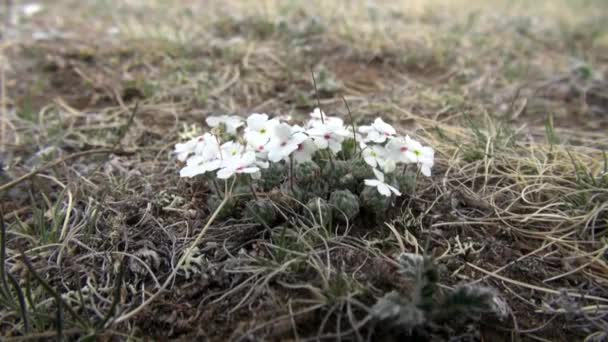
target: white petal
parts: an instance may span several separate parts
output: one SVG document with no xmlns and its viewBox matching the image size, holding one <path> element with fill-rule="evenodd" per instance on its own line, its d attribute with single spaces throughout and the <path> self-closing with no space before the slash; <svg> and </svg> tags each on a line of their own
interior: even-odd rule
<svg viewBox="0 0 608 342">
<path fill-rule="evenodd" d="M 249 167 L 245 168 L 238 170 L 238 173 L 254 173 L 259 171 L 259 168 L 257 167 Z"/>
<path fill-rule="evenodd" d="M 358 129 L 359 132 L 365 134 L 366 134 L 372 131 L 373 130 L 372 126 L 359 126 Z"/>
<path fill-rule="evenodd" d="M 203 164 L 205 171 L 214 171 L 221 167 L 221 160 L 217 159 L 218 160 L 213 160 Z"/>
<path fill-rule="evenodd" d="M 322 126 L 318 126 L 316 127 L 310 128 L 307 133 L 312 136 L 316 136 L 321 137 L 328 131 Z"/>
<path fill-rule="evenodd" d="M 283 123 L 276 125 L 273 130 L 274 138 L 278 139 L 280 141 L 284 141 L 289 140 L 289 138 L 291 134 L 291 128 L 288 124 Z"/>
<path fill-rule="evenodd" d="M 324 118 L 325 114 L 325 113 L 321 111 L 318 107 L 316 107 L 310 115 L 312 118 L 319 119 L 323 116 Z"/>
<path fill-rule="evenodd" d="M 431 147 L 425 146 L 426 147 L 422 147 L 421 151 L 423 156 L 432 160 L 434 157 L 434 151 Z"/>
<path fill-rule="evenodd" d="M 422 166 L 421 164 L 421 173 L 425 176 L 430 177 L 431 175 L 431 168 L 427 165 L 423 164 Z"/>
<path fill-rule="evenodd" d="M 282 153 L 281 153 L 282 151 L 278 149 L 273 149 L 269 151 L 268 156 L 269 161 L 273 162 L 277 162 L 284 158 L 286 156 Z"/>
<path fill-rule="evenodd" d="M 397 196 L 401 196 L 401 192 L 396 188 L 392 186 L 388 185 L 386 186 Z"/>
<path fill-rule="evenodd" d="M 380 182 L 384 183 L 385 178 L 383 173 L 376 169 L 373 169 L 373 172 L 376 177 Z"/>
<path fill-rule="evenodd" d="M 374 168 L 378 165 L 377 164 L 376 158 L 370 155 L 365 155 L 363 159 L 369 165 Z"/>
<path fill-rule="evenodd" d="M 287 156 L 289 155 L 298 149 L 299 143 L 294 141 L 292 141 L 282 147 L 283 154 Z"/>
<path fill-rule="evenodd" d="M 377 142 L 377 140 L 384 138 L 383 137 L 380 133 L 375 130 L 373 130 L 369 132 L 366 138 L 366 141 L 370 141 Z"/>
<path fill-rule="evenodd" d="M 190 151 L 185 151 L 177 154 L 177 159 L 182 162 L 186 161 L 186 160 L 191 153 Z"/>
<path fill-rule="evenodd" d="M 218 116 L 210 116 L 206 118 L 206 123 L 211 127 L 215 127 L 219 126 L 222 121 L 222 118 Z"/>
<path fill-rule="evenodd" d="M 266 145 L 269 141 L 269 135 L 263 134 L 258 133 L 260 132 L 254 131 L 248 131 L 250 132 L 246 132 L 244 136 L 248 144 L 256 148 L 260 146 L 262 146 Z"/>
<path fill-rule="evenodd" d="M 329 142 L 329 148 L 333 151 L 331 152 L 337 153 L 341 151 L 342 149 L 342 145 L 340 141 L 335 140 L 331 139 Z"/>
<path fill-rule="evenodd" d="M 264 127 L 264 125 L 268 119 L 268 115 L 267 114 L 263 114 L 253 113 L 247 119 L 247 126 L 252 129 L 257 130 L 258 130 Z"/>
<path fill-rule="evenodd" d="M 204 169 L 198 166 L 186 166 L 180 170 L 180 177 L 193 177 L 197 175 L 205 173 Z"/>
<path fill-rule="evenodd" d="M 380 164 L 382 164 L 382 168 L 385 173 L 389 173 L 393 172 L 396 168 L 396 163 L 392 160 L 385 160 Z"/>
<path fill-rule="evenodd" d="M 379 186 L 377 185 L 381 183 L 378 180 L 374 179 L 365 179 L 364 181 L 365 185 L 374 187 Z"/>
<path fill-rule="evenodd" d="M 377 190 L 378 188 L 379 193 L 387 197 L 389 197 L 391 196 L 391 192 L 388 186 L 389 185 L 383 184 L 385 183 L 381 183 L 377 185 Z"/>
<path fill-rule="evenodd" d="M 249 165 L 253 164 L 256 160 L 256 157 L 255 152 L 250 151 L 245 153 L 244 153 L 241 158 L 241 162 L 245 165 Z"/>
<path fill-rule="evenodd" d="M 224 169 L 220 169 L 217 173 L 217 177 L 221 179 L 226 179 L 230 177 L 234 174 L 234 170 L 229 168 L 222 168 Z"/>
<path fill-rule="evenodd" d="M 418 157 L 416 155 L 413 151 L 408 149 L 404 154 L 405 156 L 405 163 L 415 163 L 418 161 Z"/>
<path fill-rule="evenodd" d="M 417 141 L 413 139 L 409 138 L 409 136 L 406 136 L 406 144 L 410 151 L 419 150 L 421 150 L 423 146 Z"/>
<path fill-rule="evenodd" d="M 327 140 L 322 137 L 320 138 L 314 138 L 313 140 L 316 145 L 319 149 L 325 149 L 327 148 L 329 144 L 328 140 Z"/>
<path fill-rule="evenodd" d="M 187 159 L 186 164 L 188 166 L 193 166 L 198 165 L 204 162 L 205 161 L 203 157 L 198 155 L 194 155 Z"/>
<path fill-rule="evenodd" d="M 293 158 L 296 163 L 302 163 L 307 162 L 312 160 L 312 154 L 306 153 L 308 152 L 295 151 L 293 155 Z"/>
</svg>

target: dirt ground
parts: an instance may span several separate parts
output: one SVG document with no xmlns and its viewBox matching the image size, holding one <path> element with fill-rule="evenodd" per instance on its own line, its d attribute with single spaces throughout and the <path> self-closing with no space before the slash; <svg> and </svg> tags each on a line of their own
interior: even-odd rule
<svg viewBox="0 0 608 342">
<path fill-rule="evenodd" d="M 608 341 L 608 107 L 608 5 L 603 0 L 507 1 L 277 1 L 174 1 L 148 0 L 94 1 L 56 0 L 38 2 L 39 10 L 22 0 L 2 9 L 0 196 L 5 229 L 2 280 L 12 277 L 23 291 L 31 315 L 28 326 L 15 308 L 0 308 L 0 331 L 7 341 L 54 339 L 58 332 L 67 339 L 136 340 L 403 340 L 369 317 L 369 308 L 390 290 L 408 291 L 409 284 L 398 276 L 396 260 L 401 252 L 433 255 L 443 292 L 464 284 L 478 284 L 494 289 L 505 315 L 490 315 L 455 326 L 433 326 L 409 336 L 414 341 Z M 209 115 L 263 112 L 303 120 L 317 104 L 311 73 L 315 73 L 322 109 L 350 121 L 345 100 L 358 124 L 378 116 L 436 148 L 436 164 L 431 177 L 420 182 L 383 222 L 359 220 L 331 231 L 301 222 L 290 226 L 263 227 L 251 220 L 223 217 L 211 222 L 210 190 L 207 185 L 179 178 L 179 166 L 171 151 L 187 132 L 205 130 L 204 119 Z M 190 267 L 171 276 L 182 253 L 197 247 Z M 57 319 L 57 295 L 69 308 Z M 193 246 L 203 228 L 207 234 Z M 168 278 L 170 286 L 158 292 Z M 273 200 L 276 192 L 262 194 Z"/>
</svg>

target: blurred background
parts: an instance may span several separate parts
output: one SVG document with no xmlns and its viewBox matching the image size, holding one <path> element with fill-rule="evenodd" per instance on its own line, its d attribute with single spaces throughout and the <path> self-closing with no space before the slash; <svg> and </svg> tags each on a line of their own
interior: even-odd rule
<svg viewBox="0 0 608 342">
<path fill-rule="evenodd" d="M 487 113 L 515 124 L 542 126 L 548 115 L 552 115 L 556 126 L 583 136 L 606 129 L 608 99 L 606 93 L 606 70 L 608 54 L 607 3 L 601 0 L 505 1 L 252 1 L 68 0 L 38 1 L 4 0 L 3 5 L 2 44 L 6 77 L 6 108 L 27 115 L 58 99 L 76 109 L 122 106 L 135 98 L 174 108 L 180 119 L 195 122 L 213 112 L 278 111 L 290 114 L 311 107 L 311 70 L 318 74 L 321 97 L 326 107 L 342 107 L 341 96 L 345 96 L 355 108 L 393 103 L 404 109 L 444 122 L 457 121 L 465 110 L 472 114 Z M 167 127 L 175 120 L 159 114 L 160 125 Z M 395 112 L 395 119 L 405 125 L 412 124 Z"/>
</svg>

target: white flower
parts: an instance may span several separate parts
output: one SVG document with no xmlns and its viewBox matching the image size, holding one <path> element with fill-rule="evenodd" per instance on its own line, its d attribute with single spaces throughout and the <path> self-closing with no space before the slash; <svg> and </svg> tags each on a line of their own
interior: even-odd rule
<svg viewBox="0 0 608 342">
<path fill-rule="evenodd" d="M 179 143 L 175 145 L 174 153 L 175 153 L 178 160 L 182 162 L 186 161 L 186 160 L 190 155 L 194 153 L 200 137 L 198 137 L 190 140 L 184 143 Z"/>
<path fill-rule="evenodd" d="M 221 149 L 219 158 L 223 160 L 224 162 L 228 162 L 230 160 L 235 158 L 239 158 L 243 152 L 244 152 L 245 148 L 243 145 L 233 141 L 229 141 L 221 145 Z"/>
<path fill-rule="evenodd" d="M 267 144 L 272 134 L 274 127 L 279 124 L 279 120 L 275 119 L 269 119 L 267 114 L 263 114 L 253 113 L 247 119 L 247 126 L 245 129 L 245 133 L 244 137 L 250 145 L 258 147 L 263 146 Z"/>
<path fill-rule="evenodd" d="M 308 137 L 304 128 L 298 125 L 292 125 L 292 133 L 300 133 L 305 136 L 304 140 L 298 144 L 297 149 L 293 151 L 292 156 L 295 163 L 301 163 L 311 161 L 314 154 L 318 149 L 312 138 Z"/>
<path fill-rule="evenodd" d="M 373 124 L 369 126 L 359 126 L 359 133 L 367 134 L 366 141 L 371 141 L 377 143 L 384 143 L 388 138 L 393 136 L 396 134 L 396 130 L 390 125 L 386 123 L 380 118 L 376 118 Z"/>
<path fill-rule="evenodd" d="M 234 116 L 223 115 L 219 116 L 211 116 L 206 118 L 207 124 L 211 127 L 217 127 L 223 124 L 225 127 L 227 133 L 232 135 L 236 134 L 237 129 L 243 125 L 243 120 L 238 116 Z"/>
<path fill-rule="evenodd" d="M 194 155 L 188 159 L 185 167 L 180 170 L 180 177 L 192 177 L 212 171 L 217 170 L 221 165 L 221 159 L 216 159 L 206 160 L 203 156 L 199 155 Z"/>
<path fill-rule="evenodd" d="M 220 149 L 216 140 L 215 137 L 208 133 L 207 133 L 202 136 L 194 139 L 196 143 L 192 149 L 195 154 L 186 160 L 186 166 L 180 170 L 180 177 L 191 177 L 211 171 L 213 171 L 220 167 L 221 162 L 220 159 Z M 179 152 L 183 154 L 191 150 L 186 151 Z"/>
<path fill-rule="evenodd" d="M 432 176 L 431 175 L 431 169 L 434 164 L 434 151 L 431 147 L 423 146 L 418 142 L 412 139 L 410 139 L 408 147 L 407 156 L 410 161 L 419 165 L 422 174 L 428 177 Z"/>
<path fill-rule="evenodd" d="M 407 136 L 404 138 L 399 138 L 391 139 L 386 145 L 387 157 L 398 162 L 407 163 L 415 163 L 419 165 L 423 175 L 427 176 L 431 176 L 431 169 L 434 164 L 434 150 L 430 147 L 423 146 L 417 141 Z"/>
<path fill-rule="evenodd" d="M 301 163 L 311 161 L 314 154 L 317 150 L 317 146 L 311 138 L 307 138 L 299 144 L 297 148 L 292 155 L 295 163 Z"/>
<path fill-rule="evenodd" d="M 362 143 L 362 156 L 365 162 L 373 168 L 380 168 L 386 173 L 393 172 L 396 168 L 396 162 L 393 160 L 387 157 L 387 151 L 383 146 L 379 145 L 374 145 L 368 146 Z"/>
<path fill-rule="evenodd" d="M 398 189 L 392 186 L 385 183 L 384 174 L 378 170 L 374 169 L 373 171 L 377 179 L 368 179 L 364 180 L 365 185 L 369 186 L 376 187 L 379 193 L 387 197 L 391 197 L 391 192 L 395 194 L 396 196 L 400 196 L 401 194 Z"/>
<path fill-rule="evenodd" d="M 206 160 L 217 159 L 219 155 L 219 142 L 217 138 L 213 135 L 209 133 L 205 133 L 202 137 L 199 137 L 199 141 L 195 148 L 194 154 L 203 156 Z"/>
<path fill-rule="evenodd" d="M 390 139 L 386 146 L 385 146 L 387 158 L 402 163 L 410 163 L 412 162 L 409 157 L 409 146 L 412 139 L 408 136 L 404 137 L 401 137 Z"/>
<path fill-rule="evenodd" d="M 260 145 L 254 146 L 250 143 L 248 142 L 245 149 L 247 151 L 252 151 L 254 152 L 259 163 L 259 166 L 263 168 L 267 168 L 268 160 L 268 153 L 267 144 Z"/>
<path fill-rule="evenodd" d="M 222 167 L 217 173 L 217 177 L 221 179 L 226 179 L 236 174 L 246 173 L 250 174 L 254 174 L 259 172 L 259 168 L 256 164 L 256 157 L 254 151 L 249 151 L 242 154 L 238 155 L 226 160 L 222 161 Z"/>
<path fill-rule="evenodd" d="M 325 124 L 330 124 L 338 126 L 343 126 L 343 121 L 341 118 L 328 116 L 322 111 L 318 108 L 315 108 L 313 112 L 310 114 L 311 118 L 308 123 L 306 127 L 310 128 Z"/>
<path fill-rule="evenodd" d="M 324 149 L 329 148 L 332 152 L 337 153 L 342 150 L 342 142 L 344 141 L 344 137 L 348 135 L 348 131 L 343 126 L 342 120 L 338 121 L 327 122 L 324 124 L 318 124 L 309 129 L 307 133 L 313 140 L 319 149 Z"/>
<path fill-rule="evenodd" d="M 268 144 L 268 159 L 272 162 L 277 162 L 289 156 L 293 152 L 298 149 L 299 144 L 306 140 L 307 136 L 301 132 L 293 129 L 289 124 L 282 123 L 275 126 L 273 134 Z"/>
<path fill-rule="evenodd" d="M 375 168 L 380 165 L 384 164 L 386 157 L 386 152 L 383 146 L 377 145 L 371 145 L 369 146 L 365 146 L 362 151 L 362 156 L 365 162 L 373 168 Z"/>
<path fill-rule="evenodd" d="M 265 168 L 264 169 L 269 167 L 268 156 L 268 150 L 266 146 L 267 145 L 263 145 L 253 146 L 249 144 L 246 147 L 246 151 L 252 151 L 255 153 L 256 159 L 256 165 L 261 168 Z"/>
</svg>

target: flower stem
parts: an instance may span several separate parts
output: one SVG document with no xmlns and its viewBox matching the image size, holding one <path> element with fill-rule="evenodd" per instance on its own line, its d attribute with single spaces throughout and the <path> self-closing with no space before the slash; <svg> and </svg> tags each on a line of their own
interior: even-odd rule
<svg viewBox="0 0 608 342">
<path fill-rule="evenodd" d="M 251 176 L 248 177 L 248 182 L 249 188 L 253 196 L 256 201 L 259 200 L 259 199 L 253 186 L 253 180 Z"/>
<path fill-rule="evenodd" d="M 410 208 L 410 204 L 416 193 L 417 184 L 418 176 L 420 172 L 420 166 L 419 168 L 418 166 L 417 171 L 414 176 L 414 183 L 412 193 L 408 201 L 407 208 Z"/>
<path fill-rule="evenodd" d="M 353 133 L 354 145 L 353 156 L 356 155 L 357 149 L 356 127 L 352 113 L 348 104 L 344 96 L 342 96 L 343 101 L 346 107 L 351 121 L 351 125 L 353 129 Z"/>
<path fill-rule="evenodd" d="M 414 180 L 414 184 L 413 193 L 415 196 L 417 186 L 417 182 L 419 175 L 421 171 L 421 168 L 419 167 L 417 167 L 417 172 L 415 173 Z"/>
<path fill-rule="evenodd" d="M 290 155 L 290 170 L 289 174 L 290 182 L 290 187 L 293 193 L 294 189 L 294 162 L 293 157 L 294 156 Z"/>
<path fill-rule="evenodd" d="M 313 81 L 314 91 L 315 89 L 315 94 L 317 102 L 317 106 L 319 109 L 321 120 L 322 123 L 325 124 L 324 115 L 324 114 L 320 107 L 321 107 L 317 86 L 315 76 L 311 66 L 311 73 Z"/>
<path fill-rule="evenodd" d="M 327 151 L 328 155 L 328 158 L 333 172 L 334 169 L 335 171 L 335 166 L 334 161 L 332 156 L 332 152 L 329 148 Z"/>
<path fill-rule="evenodd" d="M 219 184 L 218 184 L 216 179 L 214 178 L 212 178 L 211 181 L 213 185 L 213 187 L 216 193 L 216 195 L 220 196 L 222 194 L 219 188 Z"/>
</svg>

